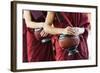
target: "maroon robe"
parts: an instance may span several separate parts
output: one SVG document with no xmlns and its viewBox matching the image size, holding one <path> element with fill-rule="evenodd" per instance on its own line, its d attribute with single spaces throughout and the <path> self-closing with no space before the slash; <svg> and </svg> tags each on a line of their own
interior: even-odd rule
<svg viewBox="0 0 100 73">
<path fill-rule="evenodd" d="M 23 62 L 27 62 L 27 46 L 26 33 L 26 25 L 24 19 L 23 22 Z"/>
<path fill-rule="evenodd" d="M 62 49 L 59 45 L 59 43 L 58 40 L 59 42 L 58 36 L 54 36 L 52 39 L 54 40 L 52 40 L 55 47 L 56 53 L 56 57 L 55 55 L 56 60 L 73 60 L 84 59 L 88 59 L 89 57 L 88 47 L 87 43 L 88 31 L 88 27 L 90 26 L 90 22 L 88 17 L 88 13 L 78 13 L 64 12 L 56 12 L 54 23 L 53 23 L 55 27 L 66 28 L 67 26 L 76 27 L 84 27 L 85 28 L 85 32 L 83 34 L 79 35 L 80 41 L 79 45 L 78 46 L 78 50 L 79 52 L 73 55 L 70 55 L 69 57 L 68 52 L 66 49 Z"/>
<path fill-rule="evenodd" d="M 52 43 L 51 42 L 47 43 L 41 43 L 41 40 L 37 40 L 34 33 L 34 29 L 30 28 L 26 28 L 26 36 L 27 44 L 26 42 L 27 50 L 27 56 L 28 62 L 33 62 L 46 61 L 50 61 L 55 60 L 53 58 L 53 54 Z M 31 12 L 32 20 L 32 21 L 39 22 L 44 22 L 45 20 L 46 12 L 38 11 L 29 11 Z"/>
</svg>

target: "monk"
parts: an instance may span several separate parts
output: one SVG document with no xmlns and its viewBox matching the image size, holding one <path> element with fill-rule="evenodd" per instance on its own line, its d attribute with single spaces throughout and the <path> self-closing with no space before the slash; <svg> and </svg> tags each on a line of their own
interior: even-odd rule
<svg viewBox="0 0 100 73">
<path fill-rule="evenodd" d="M 48 12 L 45 23 L 47 25 L 44 25 L 44 28 L 45 32 L 50 33 L 48 34 L 52 34 L 54 35 L 52 39 L 52 42 L 55 48 L 56 53 L 55 57 L 57 61 L 66 60 L 75 60 L 88 59 L 89 57 L 88 47 L 87 42 L 88 35 L 90 28 L 90 15 L 89 13 L 85 13 L 71 12 Z M 78 43 L 77 47 L 71 47 L 71 50 L 68 49 L 70 48 L 62 48 L 59 42 L 59 38 L 61 34 L 69 36 L 78 36 L 79 42 L 77 39 L 76 42 Z M 55 26 L 53 27 L 52 28 L 52 23 Z M 61 38 L 60 40 L 62 40 Z"/>
<path fill-rule="evenodd" d="M 33 11 L 29 10 L 31 11 L 27 10 L 24 10 L 23 16 L 25 21 L 26 27 L 26 38 L 27 44 L 26 42 L 27 48 L 27 58 L 28 62 L 33 62 L 48 61 L 53 61 L 54 60 L 53 56 L 53 52 L 52 45 L 51 41 L 45 43 L 43 42 L 45 41 L 41 42 L 40 36 L 43 37 L 45 37 L 49 35 L 43 31 L 45 30 L 41 30 L 40 35 L 38 36 L 35 35 L 38 33 L 35 33 L 35 29 L 42 28 L 44 24 L 45 19 L 47 12 L 43 11 L 45 12 L 41 11 Z M 23 42 L 25 42 L 24 40 Z"/>
</svg>

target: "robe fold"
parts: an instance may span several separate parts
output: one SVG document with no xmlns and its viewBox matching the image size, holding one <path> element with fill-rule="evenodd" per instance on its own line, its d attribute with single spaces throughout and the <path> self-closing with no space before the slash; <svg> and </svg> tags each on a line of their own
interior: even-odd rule
<svg viewBox="0 0 100 73">
<path fill-rule="evenodd" d="M 53 61 L 54 60 L 53 55 L 52 43 L 50 42 L 46 43 L 42 43 L 41 40 L 37 40 L 34 33 L 34 29 L 30 28 L 26 28 L 26 40 L 27 40 L 26 44 L 27 48 L 27 52 L 25 51 L 27 54 L 27 58 L 28 62 L 32 62 L 47 61 Z M 32 19 L 32 21 L 37 22 L 44 22 L 45 21 L 46 13 L 47 12 L 37 11 L 30 11 Z M 24 40 L 23 42 L 25 42 Z"/>
<path fill-rule="evenodd" d="M 23 21 L 23 62 L 27 62 L 28 61 L 27 56 L 27 46 L 26 33 L 26 26 L 24 18 Z"/>
<path fill-rule="evenodd" d="M 55 27 L 64 28 L 68 27 L 66 26 L 77 27 L 84 27 L 85 28 L 85 32 L 83 34 L 79 35 L 80 41 L 80 42 L 78 46 L 78 50 L 79 52 L 73 55 L 70 55 L 69 57 L 68 52 L 66 49 L 62 49 L 59 45 L 59 44 L 58 40 L 59 42 L 58 36 L 53 36 L 52 40 L 56 51 L 56 57 L 55 55 L 57 61 L 58 60 L 75 60 L 84 59 L 88 59 L 89 57 L 88 47 L 87 42 L 88 34 L 88 30 L 90 26 L 90 21 L 88 15 L 90 13 L 82 13 L 68 12 L 56 12 L 55 14 L 55 18 L 54 23 L 53 23 Z"/>
</svg>

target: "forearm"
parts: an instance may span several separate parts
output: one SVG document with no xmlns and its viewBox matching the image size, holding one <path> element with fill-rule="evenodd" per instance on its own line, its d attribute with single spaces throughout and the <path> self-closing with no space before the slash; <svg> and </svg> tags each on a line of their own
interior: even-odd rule
<svg viewBox="0 0 100 73">
<path fill-rule="evenodd" d="M 24 11 L 24 14 L 23 14 L 25 21 L 27 27 L 32 28 L 42 28 L 43 26 L 43 22 L 36 22 L 32 21 L 30 11 Z"/>
<path fill-rule="evenodd" d="M 50 34 L 54 34 L 52 35 L 59 34 L 63 34 L 61 33 L 65 30 L 62 28 L 58 28 L 50 26 L 45 24 L 44 31 Z"/>
<path fill-rule="evenodd" d="M 45 29 L 44 27 L 45 32 L 46 32 L 50 34 L 61 34 L 74 35 L 79 35 L 84 33 L 85 32 L 85 28 L 77 27 L 69 27 L 69 26 L 65 28 L 59 28 L 53 27 L 49 25 L 45 25 Z"/>
<path fill-rule="evenodd" d="M 44 28 L 45 32 L 49 33 L 50 34 L 60 34 L 64 31 L 63 30 L 62 28 L 57 28 L 52 26 L 53 24 L 54 19 L 55 15 L 55 12 L 48 12 L 47 15 L 45 22 Z"/>
<path fill-rule="evenodd" d="M 27 21 L 26 19 L 26 24 L 28 28 L 42 28 L 44 23 L 45 22 L 39 22 Z"/>
</svg>

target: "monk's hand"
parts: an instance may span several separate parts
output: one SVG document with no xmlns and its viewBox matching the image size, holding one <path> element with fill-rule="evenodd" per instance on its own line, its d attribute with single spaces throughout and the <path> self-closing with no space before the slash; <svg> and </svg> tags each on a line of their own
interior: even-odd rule
<svg viewBox="0 0 100 73">
<path fill-rule="evenodd" d="M 73 29 L 74 28 L 69 26 L 65 28 L 64 29 L 62 33 L 66 35 L 66 34 L 69 35 L 76 35 L 77 31 Z"/>
<path fill-rule="evenodd" d="M 47 33 L 46 33 L 43 29 L 40 33 L 41 37 L 45 37 L 49 34 Z"/>
<path fill-rule="evenodd" d="M 72 35 L 79 35 L 83 33 L 84 33 L 85 29 L 80 27 L 73 27 L 67 26 L 69 27 L 64 28 L 63 34 Z"/>
<path fill-rule="evenodd" d="M 72 29 L 77 33 L 74 35 L 79 35 L 84 33 L 85 29 L 86 28 L 80 27 L 73 27 Z"/>
</svg>

